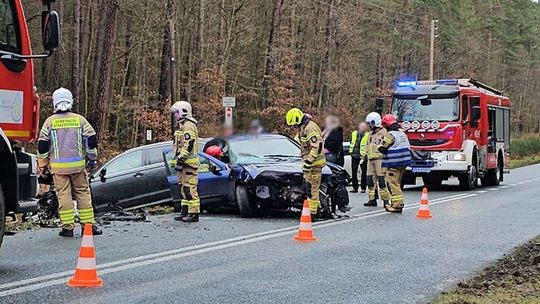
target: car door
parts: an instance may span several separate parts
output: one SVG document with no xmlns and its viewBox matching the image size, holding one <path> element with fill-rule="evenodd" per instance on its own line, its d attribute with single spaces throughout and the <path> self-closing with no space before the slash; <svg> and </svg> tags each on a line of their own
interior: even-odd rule
<svg viewBox="0 0 540 304">
<path fill-rule="evenodd" d="M 153 146 L 145 149 L 145 164 L 144 171 L 148 184 L 146 196 L 145 200 L 146 204 L 161 203 L 171 201 L 171 194 L 167 179 L 167 171 L 163 164 L 163 150 L 171 145 L 160 145 L 158 146 Z"/>
<path fill-rule="evenodd" d="M 202 199 L 207 203 L 211 203 L 220 202 L 228 199 L 234 189 L 232 180 L 229 176 L 229 171 L 227 165 L 212 157 L 204 153 L 199 153 L 199 159 L 200 163 L 199 172 L 199 182 L 198 187 L 201 199 Z"/>
<path fill-rule="evenodd" d="M 129 151 L 120 155 L 104 165 L 94 177 L 91 184 L 93 200 L 97 210 L 100 211 L 105 210 L 110 205 L 116 205 L 125 209 L 140 204 L 147 189 L 147 182 L 142 167 L 143 163 L 143 149 Z"/>
</svg>

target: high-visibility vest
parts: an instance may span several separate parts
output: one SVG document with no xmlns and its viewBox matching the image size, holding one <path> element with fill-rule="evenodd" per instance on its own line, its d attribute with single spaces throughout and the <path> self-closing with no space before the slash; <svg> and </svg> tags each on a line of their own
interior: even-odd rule
<svg viewBox="0 0 540 304">
<path fill-rule="evenodd" d="M 366 152 L 366 147 L 368 140 L 369 136 L 369 132 L 365 132 L 362 137 L 360 141 L 360 147 L 359 152 L 361 156 L 365 156 Z M 349 154 L 353 154 L 356 143 L 358 139 L 358 131 L 356 130 L 351 133 L 351 139 L 349 149 Z"/>
<path fill-rule="evenodd" d="M 387 153 L 383 156 L 382 166 L 389 168 L 402 167 L 406 167 L 411 164 L 411 160 L 410 145 L 409 141 L 406 135 L 403 131 L 396 130 L 394 131 L 389 131 L 390 134 L 394 139 L 393 145 L 388 148 Z"/>
</svg>

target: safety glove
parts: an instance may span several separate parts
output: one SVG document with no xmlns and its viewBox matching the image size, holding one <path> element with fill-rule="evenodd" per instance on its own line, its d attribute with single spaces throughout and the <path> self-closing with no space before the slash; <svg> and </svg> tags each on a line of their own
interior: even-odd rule
<svg viewBox="0 0 540 304">
<path fill-rule="evenodd" d="M 184 159 L 178 158 L 176 162 L 175 171 L 179 172 L 182 171 L 184 164 Z"/>
</svg>

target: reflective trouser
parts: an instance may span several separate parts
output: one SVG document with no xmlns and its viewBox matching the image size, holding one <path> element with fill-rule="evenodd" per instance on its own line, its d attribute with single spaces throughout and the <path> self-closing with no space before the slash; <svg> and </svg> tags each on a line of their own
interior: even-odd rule
<svg viewBox="0 0 540 304">
<path fill-rule="evenodd" d="M 401 180 L 405 171 L 405 167 L 399 167 L 395 168 L 386 168 L 386 179 L 391 195 L 391 206 L 394 208 L 403 208 L 404 204 L 403 203 L 404 199 L 403 194 L 401 187 Z"/>
<path fill-rule="evenodd" d="M 182 200 L 181 203 L 182 207 L 188 206 L 188 213 L 192 214 L 196 214 L 200 213 L 200 201 L 197 188 L 198 184 L 198 168 L 194 168 L 186 165 L 177 173 L 177 177 L 180 188 L 180 192 Z"/>
<path fill-rule="evenodd" d="M 66 175 L 55 174 L 53 175 L 54 183 L 59 204 L 59 214 L 63 229 L 72 230 L 74 229 L 74 211 L 73 198 L 77 203 L 77 207 L 81 224 L 94 223 L 94 212 L 92 204 L 87 174 L 85 170 L 78 173 Z"/>
<path fill-rule="evenodd" d="M 379 190 L 379 195 L 382 200 L 386 201 L 390 200 L 390 194 L 388 190 L 386 185 L 385 174 L 385 170 L 382 166 L 382 159 L 369 159 L 367 167 L 367 180 L 368 192 L 369 200 L 376 200 L 376 191 L 375 186 L 377 182 Z"/>
<path fill-rule="evenodd" d="M 310 207 L 310 213 L 315 216 L 317 213 L 320 201 L 319 200 L 319 191 L 321 180 L 322 168 L 318 167 L 312 167 L 308 169 L 304 168 L 303 173 L 304 180 L 307 186 L 307 192 L 308 200 Z"/>
</svg>

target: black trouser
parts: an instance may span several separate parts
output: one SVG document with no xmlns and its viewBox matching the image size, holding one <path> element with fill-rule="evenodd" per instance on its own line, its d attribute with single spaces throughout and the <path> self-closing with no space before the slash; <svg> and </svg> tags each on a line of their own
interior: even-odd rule
<svg viewBox="0 0 540 304">
<path fill-rule="evenodd" d="M 357 189 L 359 188 L 358 179 L 358 170 L 360 166 L 361 171 L 360 189 L 365 190 L 367 181 L 366 182 L 367 164 L 367 159 L 364 159 L 364 162 L 360 165 L 360 162 L 361 158 L 359 158 L 351 157 L 352 173 L 352 181 L 353 189 Z"/>
</svg>

